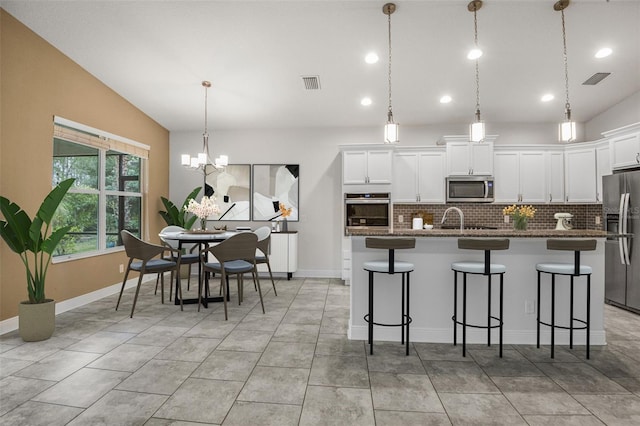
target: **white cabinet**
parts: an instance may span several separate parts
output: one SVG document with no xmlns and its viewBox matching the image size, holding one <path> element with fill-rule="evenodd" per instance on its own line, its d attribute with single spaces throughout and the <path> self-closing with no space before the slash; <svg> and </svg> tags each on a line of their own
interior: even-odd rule
<svg viewBox="0 0 640 426">
<path fill-rule="evenodd" d="M 271 233 L 271 239 L 269 259 L 271 268 L 273 273 L 286 273 L 289 280 L 293 273 L 297 271 L 298 263 L 298 232 L 281 232 L 279 233 Z M 268 272 L 266 265 L 262 264 L 257 266 L 260 272 Z"/>
<path fill-rule="evenodd" d="M 494 194 L 496 202 L 523 202 L 540 203 L 546 201 L 547 188 L 545 178 L 542 172 L 545 170 L 546 157 L 544 151 L 496 151 L 494 157 L 494 177 L 495 181 Z"/>
<path fill-rule="evenodd" d="M 566 148 L 565 155 L 565 183 L 566 187 L 565 196 L 565 201 L 570 202 L 583 203 L 596 202 L 596 157 L 594 148 L 572 148 Z"/>
<path fill-rule="evenodd" d="M 392 172 L 392 150 L 352 150 L 343 152 L 343 184 L 390 184 Z"/>
<path fill-rule="evenodd" d="M 640 132 L 626 135 L 615 137 L 610 139 L 611 159 L 612 168 L 616 169 L 640 166 Z"/>
<path fill-rule="evenodd" d="M 493 142 L 472 143 L 468 142 L 447 142 L 446 148 L 447 162 L 447 171 L 448 175 L 493 175 L 494 172 L 493 167 Z"/>
<path fill-rule="evenodd" d="M 395 152 L 393 159 L 393 174 L 392 201 L 410 203 L 416 202 L 429 203 L 440 203 L 445 202 L 445 156 L 443 151 L 434 151 L 414 152 Z"/>
<path fill-rule="evenodd" d="M 603 202 L 602 184 L 602 180 L 603 176 L 610 175 L 612 172 L 610 158 L 610 150 L 608 144 L 601 144 L 595 148 L 596 160 L 596 202 Z"/>
<path fill-rule="evenodd" d="M 559 151 L 547 152 L 546 170 L 547 182 L 547 190 L 548 196 L 547 201 L 551 203 L 564 203 L 565 198 L 564 171 L 564 152 Z"/>
</svg>

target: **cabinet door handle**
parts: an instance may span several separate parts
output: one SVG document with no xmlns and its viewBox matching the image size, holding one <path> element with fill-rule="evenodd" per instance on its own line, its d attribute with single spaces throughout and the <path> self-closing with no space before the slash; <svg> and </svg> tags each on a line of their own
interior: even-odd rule
<svg viewBox="0 0 640 426">
<path fill-rule="evenodd" d="M 565 198 L 566 202 L 570 201 L 569 200 L 569 196 L 567 194 Z"/>
<path fill-rule="evenodd" d="M 637 153 L 636 156 L 636 162 L 639 163 L 640 163 L 640 158 L 639 160 L 640 154 L 640 153 Z"/>
<path fill-rule="evenodd" d="M 549 193 L 549 202 L 552 202 L 553 198 L 552 199 L 552 195 L 553 194 Z"/>
</svg>

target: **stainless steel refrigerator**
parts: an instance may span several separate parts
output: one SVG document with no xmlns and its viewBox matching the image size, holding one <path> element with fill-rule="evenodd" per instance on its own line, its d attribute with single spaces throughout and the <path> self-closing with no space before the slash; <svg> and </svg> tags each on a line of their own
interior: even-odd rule
<svg viewBox="0 0 640 426">
<path fill-rule="evenodd" d="M 631 234 L 640 231 L 640 171 L 627 171 L 603 177 L 603 203 L 605 226 L 608 232 L 616 235 L 607 238 L 605 245 L 605 300 L 609 303 L 635 311 L 640 313 L 640 245 L 640 235 L 634 238 Z"/>
</svg>

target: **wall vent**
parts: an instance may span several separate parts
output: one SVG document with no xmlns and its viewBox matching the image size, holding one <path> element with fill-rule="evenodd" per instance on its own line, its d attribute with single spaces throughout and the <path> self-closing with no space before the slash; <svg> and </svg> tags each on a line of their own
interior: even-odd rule
<svg viewBox="0 0 640 426">
<path fill-rule="evenodd" d="M 301 77 L 303 81 L 305 89 L 306 90 L 318 90 L 320 89 L 320 85 L 319 76 L 315 75 L 317 76 L 303 76 Z"/>
<path fill-rule="evenodd" d="M 581 84 L 586 85 L 595 85 L 602 81 L 602 80 L 607 77 L 612 73 L 596 73 L 590 77 L 585 81 Z"/>
</svg>

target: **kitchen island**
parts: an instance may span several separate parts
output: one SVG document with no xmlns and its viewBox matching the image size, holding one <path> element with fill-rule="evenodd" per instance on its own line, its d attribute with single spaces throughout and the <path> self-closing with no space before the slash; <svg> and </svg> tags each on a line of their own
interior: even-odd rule
<svg viewBox="0 0 640 426">
<path fill-rule="evenodd" d="M 504 277 L 504 344 L 536 344 L 536 316 L 538 308 L 536 298 L 537 273 L 534 265 L 541 262 L 573 262 L 573 252 L 546 250 L 546 239 L 551 238 L 585 238 L 597 240 L 596 251 L 581 252 L 581 263 L 592 267 L 591 288 L 591 345 L 605 345 L 604 316 L 604 244 L 607 232 L 594 230 L 573 230 L 567 231 L 545 230 L 515 231 L 510 229 L 494 230 L 453 230 L 449 229 L 377 231 L 369 229 L 348 231 L 352 250 L 350 318 L 348 335 L 350 339 L 367 340 L 367 324 L 363 318 L 368 310 L 368 275 L 362 268 L 363 262 L 386 258 L 386 251 L 365 248 L 365 238 L 369 236 L 382 237 L 416 237 L 416 249 L 398 251 L 395 259 L 411 262 L 416 266 L 411 275 L 411 342 L 453 342 L 453 273 L 449 265 L 455 261 L 468 260 L 483 261 L 483 251 L 458 250 L 457 238 L 507 238 L 511 241 L 509 250 L 492 252 L 491 262 L 505 264 L 507 271 Z M 398 323 L 400 315 L 400 275 L 375 274 L 374 320 L 381 323 Z M 470 275 L 468 279 L 468 322 L 478 324 L 486 324 L 486 276 Z M 567 325 L 569 314 L 569 277 L 557 276 L 556 281 L 556 324 Z M 585 318 L 586 277 L 575 279 L 575 317 Z M 400 341 L 400 329 L 392 327 L 374 327 L 374 341 Z M 550 310 L 550 277 L 543 274 L 542 297 L 542 321 L 548 321 Z M 486 329 L 467 329 L 467 343 L 486 343 Z M 568 331 L 556 329 L 556 344 L 568 344 Z M 585 330 L 574 331 L 574 343 L 580 345 L 585 343 Z M 549 327 L 542 327 L 541 344 L 547 344 L 550 340 Z M 497 343 L 497 328 L 491 340 Z M 497 313 L 497 297 L 493 304 Z"/>
</svg>

